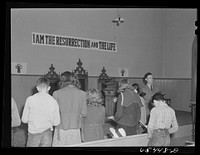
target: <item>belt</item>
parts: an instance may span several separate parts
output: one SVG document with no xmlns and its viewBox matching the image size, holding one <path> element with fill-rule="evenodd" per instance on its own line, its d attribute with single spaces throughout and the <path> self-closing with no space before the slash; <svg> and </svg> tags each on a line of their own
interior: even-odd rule
<svg viewBox="0 0 200 155">
<path fill-rule="evenodd" d="M 168 131 L 168 129 L 166 128 L 157 128 L 159 129 L 154 129 L 160 132 L 164 131 Z"/>
</svg>

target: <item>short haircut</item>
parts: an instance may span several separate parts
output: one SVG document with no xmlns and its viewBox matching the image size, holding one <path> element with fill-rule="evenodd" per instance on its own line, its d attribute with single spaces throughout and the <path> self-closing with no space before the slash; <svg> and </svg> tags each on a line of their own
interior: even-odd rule
<svg viewBox="0 0 200 155">
<path fill-rule="evenodd" d="M 49 79 L 45 77 L 42 77 L 38 79 L 36 83 L 36 86 L 44 86 L 48 87 L 50 84 L 50 83 Z"/>
<path fill-rule="evenodd" d="M 165 94 L 159 93 L 155 93 L 152 97 L 152 101 L 155 100 L 160 101 L 164 101 L 165 100 L 164 95 Z"/>
<path fill-rule="evenodd" d="M 147 83 L 146 78 L 150 75 L 151 75 L 153 74 L 149 72 L 145 74 L 143 78 L 143 81 L 146 86 Z"/>
</svg>

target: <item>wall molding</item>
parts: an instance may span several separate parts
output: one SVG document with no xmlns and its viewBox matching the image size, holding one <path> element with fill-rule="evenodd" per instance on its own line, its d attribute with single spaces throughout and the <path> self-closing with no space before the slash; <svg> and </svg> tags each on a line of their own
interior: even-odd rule
<svg viewBox="0 0 200 155">
<path fill-rule="evenodd" d="M 154 77 L 155 80 L 192 80 L 192 78 L 167 78 L 169 77 L 165 78 L 158 78 Z M 11 74 L 11 76 L 42 76 L 44 75 L 34 74 Z M 123 77 L 123 79 L 143 79 L 143 77 Z M 99 76 L 88 76 L 88 78 L 97 78 L 98 80 Z M 122 79 L 122 77 L 108 77 L 111 78 Z"/>
</svg>

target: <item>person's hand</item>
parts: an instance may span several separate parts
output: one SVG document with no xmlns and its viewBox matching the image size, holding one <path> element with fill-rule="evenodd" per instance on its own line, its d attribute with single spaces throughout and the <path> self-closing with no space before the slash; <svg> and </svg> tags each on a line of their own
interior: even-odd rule
<svg viewBox="0 0 200 155">
<path fill-rule="evenodd" d="M 113 97 L 113 102 L 117 102 L 117 97 L 115 97 L 114 99 Z"/>
<path fill-rule="evenodd" d="M 110 116 L 106 118 L 110 119 L 114 120 L 114 116 Z"/>
</svg>

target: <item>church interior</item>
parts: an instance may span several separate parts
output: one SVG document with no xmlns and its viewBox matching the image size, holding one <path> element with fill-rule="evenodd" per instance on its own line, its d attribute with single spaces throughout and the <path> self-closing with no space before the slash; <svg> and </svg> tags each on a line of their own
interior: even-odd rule
<svg viewBox="0 0 200 155">
<path fill-rule="evenodd" d="M 106 116 L 113 116 L 116 111 L 116 104 L 113 100 L 117 87 L 117 83 L 122 79 L 126 79 L 131 83 L 138 83 L 142 88 L 144 85 L 142 79 L 145 73 L 149 72 L 153 73 L 154 79 L 154 83 L 165 95 L 169 106 L 175 110 L 179 128 L 179 130 L 171 136 L 171 146 L 186 146 L 186 141 L 195 141 L 196 100 L 196 78 L 197 66 L 196 62 L 197 56 L 197 41 L 195 32 L 196 28 L 195 22 L 197 21 L 197 9 L 175 8 L 131 8 L 27 8 L 11 8 L 11 95 L 16 101 L 20 116 L 22 115 L 25 102 L 27 97 L 36 93 L 35 83 L 40 76 L 45 76 L 50 79 L 51 84 L 50 95 L 58 88 L 59 77 L 62 72 L 67 71 L 71 71 L 77 74 L 81 84 L 81 89 L 85 91 L 92 88 L 98 89 L 104 93 L 104 103 Z M 140 133 L 136 135 L 116 138 L 112 138 L 74 145 L 79 147 L 90 146 L 146 146 L 148 140 L 147 133 Z M 27 124 L 21 123 L 20 127 L 15 127 L 14 141 L 15 147 L 25 147 L 27 139 Z M 87 44 L 93 42 L 94 44 Z"/>
</svg>

